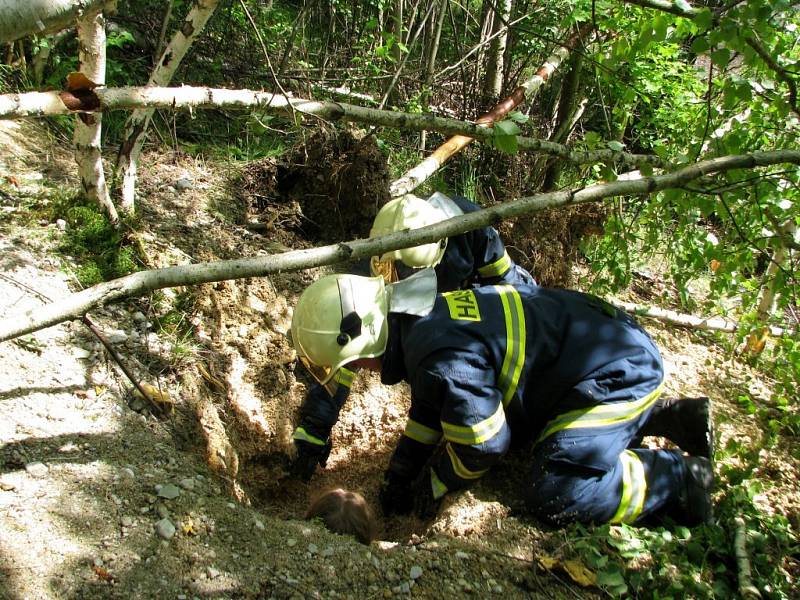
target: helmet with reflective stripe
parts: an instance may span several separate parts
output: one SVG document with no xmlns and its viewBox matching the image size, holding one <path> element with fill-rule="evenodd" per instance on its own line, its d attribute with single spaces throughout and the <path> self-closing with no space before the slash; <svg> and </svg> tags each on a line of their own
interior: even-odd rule
<svg viewBox="0 0 800 600">
<path fill-rule="evenodd" d="M 445 220 L 447 215 L 427 201 L 410 194 L 390 201 L 381 208 L 376 216 L 370 234 L 370 238 L 401 231 L 413 230 Z M 397 260 L 412 268 L 435 267 L 441 260 L 446 247 L 447 238 L 438 242 L 387 252 L 379 258 L 381 262 Z"/>
<path fill-rule="evenodd" d="M 331 380 L 339 368 L 356 359 L 380 356 L 385 352 L 388 334 L 387 316 L 388 310 L 388 300 L 383 277 L 364 277 L 346 274 L 336 274 L 323 277 L 312 284 L 303 292 L 295 308 L 291 325 L 293 343 L 298 357 L 320 383 L 324 384 Z"/>
</svg>

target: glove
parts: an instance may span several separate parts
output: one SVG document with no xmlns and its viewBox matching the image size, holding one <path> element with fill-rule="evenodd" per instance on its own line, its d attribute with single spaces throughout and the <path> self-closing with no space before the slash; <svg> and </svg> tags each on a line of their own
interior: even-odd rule
<svg viewBox="0 0 800 600">
<path fill-rule="evenodd" d="M 331 439 L 327 439 L 324 445 L 315 444 L 302 440 L 295 439 L 294 443 L 297 450 L 297 454 L 290 466 L 289 471 L 290 476 L 308 483 L 318 464 L 324 468 L 332 448 Z"/>
<path fill-rule="evenodd" d="M 431 468 L 425 468 L 414 483 L 413 490 L 413 511 L 420 519 L 428 519 L 435 516 L 440 505 L 441 499 L 434 499 L 433 492 L 433 487 L 431 481 Z"/>
<path fill-rule="evenodd" d="M 402 476 L 388 470 L 384 476 L 384 480 L 379 492 L 379 499 L 384 515 L 389 516 L 396 514 L 401 515 L 406 515 L 412 512 L 413 506 L 413 497 L 412 482 L 409 478 Z"/>
</svg>

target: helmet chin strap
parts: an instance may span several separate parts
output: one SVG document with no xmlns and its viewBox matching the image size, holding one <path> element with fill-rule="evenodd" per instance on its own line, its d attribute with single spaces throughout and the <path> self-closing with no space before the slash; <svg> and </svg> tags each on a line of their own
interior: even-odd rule
<svg viewBox="0 0 800 600">
<path fill-rule="evenodd" d="M 337 337 L 337 342 L 340 346 L 344 346 L 353 339 L 361 335 L 362 318 L 357 314 L 355 308 L 354 295 L 352 287 L 352 283 L 349 279 L 345 278 L 337 281 L 342 312 L 342 318 L 340 324 L 340 332 Z"/>
</svg>

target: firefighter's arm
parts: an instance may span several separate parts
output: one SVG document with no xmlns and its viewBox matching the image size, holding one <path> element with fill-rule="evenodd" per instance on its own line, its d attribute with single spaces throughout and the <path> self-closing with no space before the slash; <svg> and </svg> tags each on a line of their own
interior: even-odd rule
<svg viewBox="0 0 800 600">
<path fill-rule="evenodd" d="M 472 232 L 474 243 L 473 252 L 478 280 L 482 285 L 504 283 L 507 275 L 513 271 L 514 263 L 508 254 L 497 230 L 492 227 L 487 227 Z"/>
<path fill-rule="evenodd" d="M 496 377 L 493 369 L 467 352 L 458 352 L 451 357 L 443 374 L 441 424 L 443 435 L 442 443 L 419 478 L 417 495 L 422 501 L 426 498 L 435 503 L 444 496 L 447 492 L 468 487 L 487 472 L 506 452 L 510 444 L 510 430 L 506 422 L 501 393 L 496 386 Z M 423 515 L 431 510 L 430 506 L 417 506 L 417 511 Z"/>
<path fill-rule="evenodd" d="M 332 394 L 326 387 L 316 384 L 311 387 L 300 410 L 300 419 L 292 437 L 297 452 L 291 467 L 291 475 L 306 481 L 310 479 L 317 465 L 325 466 L 332 447 L 330 433 L 338 418 L 339 413 L 348 396 L 353 377 L 353 372 L 342 368 L 336 377 L 337 381 L 332 386 L 335 390 Z"/>
<path fill-rule="evenodd" d="M 385 514 L 407 514 L 413 509 L 413 485 L 442 438 L 438 406 L 430 402 L 432 398 L 428 391 L 439 388 L 439 380 L 427 372 L 422 372 L 412 383 L 412 403 L 404 431 L 390 460 L 389 466 L 385 474 L 380 494 L 381 505 Z"/>
</svg>

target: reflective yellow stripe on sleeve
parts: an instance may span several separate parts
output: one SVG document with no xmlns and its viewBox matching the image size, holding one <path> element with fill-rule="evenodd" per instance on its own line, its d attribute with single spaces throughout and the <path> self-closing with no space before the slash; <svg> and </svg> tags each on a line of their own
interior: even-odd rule
<svg viewBox="0 0 800 600">
<path fill-rule="evenodd" d="M 462 479 L 468 479 L 470 480 L 477 479 L 484 475 L 489 469 L 485 469 L 477 471 L 472 471 L 465 467 L 460 459 L 455 452 L 451 444 L 447 442 L 446 446 L 447 452 L 450 458 L 451 464 L 456 475 Z"/>
<path fill-rule="evenodd" d="M 409 418 L 404 431 L 404 435 L 407 437 L 423 444 L 430 445 L 438 444 L 442 436 L 441 432 L 426 426 Z"/>
<path fill-rule="evenodd" d="M 317 445 L 325 445 L 326 442 L 306 432 L 303 427 L 297 427 L 293 434 L 292 439 L 305 441 Z"/>
<path fill-rule="evenodd" d="M 663 390 L 663 382 L 654 390 L 639 400 L 631 402 L 620 402 L 600 405 L 584 409 L 579 409 L 562 414 L 548 423 L 544 431 L 539 437 L 537 443 L 557 432 L 565 429 L 580 428 L 595 428 L 619 424 L 636 418 L 656 401 L 660 396 Z"/>
<path fill-rule="evenodd" d="M 338 384 L 348 388 L 352 387 L 352 384 L 355 374 L 354 372 L 346 368 L 342 367 L 337 372 L 334 377 L 334 379 Z"/>
<path fill-rule="evenodd" d="M 638 456 L 630 450 L 625 450 L 620 456 L 623 472 L 622 492 L 619 506 L 615 514 L 609 522 L 613 524 L 624 523 L 629 524 L 635 522 L 641 514 L 644 504 L 647 488 L 644 468 Z"/>
<path fill-rule="evenodd" d="M 499 277 L 505 275 L 511 267 L 511 260 L 506 250 L 502 257 L 494 262 L 483 266 L 478 269 L 479 276 L 484 278 L 493 277 Z"/>
<path fill-rule="evenodd" d="M 495 286 L 502 303 L 506 328 L 506 350 L 498 382 L 498 386 L 503 394 L 503 406 L 506 407 L 516 392 L 525 359 L 526 341 L 527 334 L 524 311 L 519 293 L 511 285 Z"/>
<path fill-rule="evenodd" d="M 505 422 L 504 410 L 502 404 L 498 404 L 497 409 L 493 415 L 471 426 L 455 425 L 442 421 L 441 424 L 445 439 L 451 442 L 466 445 L 477 445 L 493 437 L 501 429 Z"/>
</svg>

